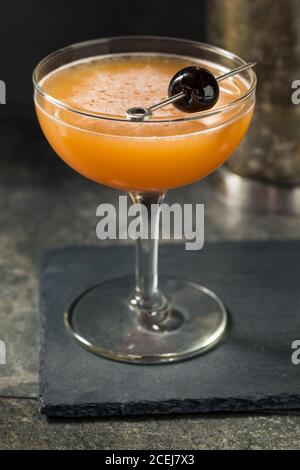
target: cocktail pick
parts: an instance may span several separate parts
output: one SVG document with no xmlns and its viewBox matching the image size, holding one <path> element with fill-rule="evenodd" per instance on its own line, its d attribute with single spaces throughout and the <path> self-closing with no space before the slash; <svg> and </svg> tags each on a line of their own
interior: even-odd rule
<svg viewBox="0 0 300 470">
<path fill-rule="evenodd" d="M 179 109 L 187 113 L 191 113 L 203 111 L 210 109 L 215 105 L 219 97 L 219 87 L 218 83 L 255 66 L 256 62 L 252 61 L 216 78 L 209 70 L 195 66 L 185 67 L 174 75 L 170 82 L 168 91 L 169 97 L 162 101 L 149 107 L 133 107 L 127 110 L 126 115 L 129 120 L 138 122 L 150 119 L 154 111 L 172 103 Z"/>
</svg>

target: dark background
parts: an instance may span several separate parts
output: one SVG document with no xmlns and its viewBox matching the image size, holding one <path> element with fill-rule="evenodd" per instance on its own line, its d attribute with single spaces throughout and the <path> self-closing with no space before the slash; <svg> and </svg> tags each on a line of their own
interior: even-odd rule
<svg viewBox="0 0 300 470">
<path fill-rule="evenodd" d="M 205 40 L 204 21 L 204 0 L 196 0 L 85 0 L 80 2 L 57 0 L 5 0 L 1 0 L 0 39 L 0 79 L 5 81 L 7 88 L 7 104 L 0 107 L 0 119 L 8 115 L 26 118 L 33 118 L 31 73 L 34 67 L 44 56 L 57 49 L 75 42 L 107 36 L 147 34 L 151 35 L 174 36 L 199 40 Z"/>
</svg>

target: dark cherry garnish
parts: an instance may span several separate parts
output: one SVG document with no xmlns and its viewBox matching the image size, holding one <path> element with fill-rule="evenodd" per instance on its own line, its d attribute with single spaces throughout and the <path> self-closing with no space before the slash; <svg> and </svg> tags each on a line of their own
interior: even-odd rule
<svg viewBox="0 0 300 470">
<path fill-rule="evenodd" d="M 186 113 L 193 113 L 211 109 L 217 102 L 219 97 L 219 86 L 217 81 L 213 74 L 209 70 L 195 66 L 189 66 L 178 71 L 170 81 L 168 92 L 169 98 L 181 92 L 184 92 L 184 96 L 173 103 L 174 106 Z"/>
<path fill-rule="evenodd" d="M 134 121 L 144 121 L 150 119 L 154 111 L 172 103 L 176 107 L 180 110 L 186 113 L 194 113 L 211 109 L 218 101 L 220 92 L 218 82 L 225 80 L 237 74 L 254 67 L 257 63 L 253 61 L 244 64 L 216 78 L 213 75 L 209 70 L 195 66 L 185 67 L 174 75 L 170 82 L 168 93 L 169 97 L 158 103 L 154 104 L 148 108 L 142 107 L 134 107 L 127 110 L 126 115 L 129 120 Z"/>
</svg>

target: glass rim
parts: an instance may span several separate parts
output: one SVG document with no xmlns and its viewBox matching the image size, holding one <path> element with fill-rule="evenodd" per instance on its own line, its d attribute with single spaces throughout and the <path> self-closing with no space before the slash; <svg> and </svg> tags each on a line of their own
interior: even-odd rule
<svg viewBox="0 0 300 470">
<path fill-rule="evenodd" d="M 163 40 L 185 43 L 217 53 L 231 60 L 239 61 L 241 65 L 248 63 L 237 55 L 217 46 L 211 45 L 207 43 L 173 37 L 146 35 L 126 35 L 124 36 L 114 36 L 89 40 L 75 43 L 59 49 L 45 56 L 36 66 L 33 71 L 32 78 L 34 86 L 34 91 L 51 103 L 67 111 L 83 116 L 95 119 L 132 123 L 138 123 L 130 120 L 126 116 L 126 109 L 124 116 L 97 112 L 88 111 L 79 107 L 71 106 L 47 93 L 39 83 L 38 74 L 43 65 L 54 58 L 69 51 L 82 47 L 86 47 L 107 42 L 111 40 L 124 40 L 128 39 L 143 40 L 152 39 L 164 41 Z M 255 91 L 257 83 L 257 76 L 253 69 L 247 71 L 251 79 L 250 87 L 244 94 L 231 102 L 218 108 L 191 114 L 180 117 L 168 117 L 164 118 L 152 116 L 150 120 L 139 121 L 138 124 L 181 122 L 191 121 L 212 116 L 226 112 L 240 105 L 253 95 Z M 73 60 L 70 64 L 77 61 Z"/>
</svg>

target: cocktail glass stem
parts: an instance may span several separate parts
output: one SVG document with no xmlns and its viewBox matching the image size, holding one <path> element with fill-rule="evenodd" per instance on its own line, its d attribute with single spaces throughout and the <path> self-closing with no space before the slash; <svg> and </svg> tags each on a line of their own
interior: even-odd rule
<svg viewBox="0 0 300 470">
<path fill-rule="evenodd" d="M 156 331 L 160 331 L 160 326 L 166 319 L 170 312 L 170 305 L 166 298 L 158 287 L 158 249 L 159 235 L 160 209 L 166 193 L 162 192 L 145 193 L 139 192 L 131 192 L 130 195 L 132 202 L 140 206 L 140 229 L 141 235 L 136 241 L 136 267 L 135 271 L 136 279 L 135 288 L 130 301 L 131 307 L 139 314 L 141 323 L 146 327 Z"/>
</svg>

